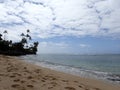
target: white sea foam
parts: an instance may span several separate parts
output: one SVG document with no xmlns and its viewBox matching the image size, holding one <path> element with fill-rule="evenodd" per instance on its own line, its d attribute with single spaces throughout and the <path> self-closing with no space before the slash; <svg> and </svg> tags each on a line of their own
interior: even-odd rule
<svg viewBox="0 0 120 90">
<path fill-rule="evenodd" d="M 112 82 L 119 83 L 120 85 L 120 74 L 117 74 L 117 75 L 113 73 L 103 71 L 99 71 L 95 70 L 82 67 L 80 67 L 70 64 L 72 65 L 67 65 L 63 63 L 53 62 L 51 60 L 47 60 L 36 58 L 32 56 L 28 56 L 24 57 L 21 57 L 24 59 L 28 62 L 34 63 L 36 65 L 52 69 L 53 70 L 55 70 L 71 74 L 83 77 L 86 77 L 99 79 Z"/>
</svg>

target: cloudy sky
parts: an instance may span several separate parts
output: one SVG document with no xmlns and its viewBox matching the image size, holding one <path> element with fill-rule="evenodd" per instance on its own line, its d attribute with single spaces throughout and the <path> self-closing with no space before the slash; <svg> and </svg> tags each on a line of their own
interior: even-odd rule
<svg viewBox="0 0 120 90">
<path fill-rule="evenodd" d="M 7 39 L 11 39 L 14 41 L 19 41 L 19 34 L 26 31 L 26 29 L 30 29 L 33 40 L 34 42 L 35 40 L 39 41 L 39 52 L 37 53 L 71 53 L 76 54 L 107 53 L 120 53 L 120 0 L 0 0 L 0 33 L 3 33 L 4 29 L 8 31 Z"/>
</svg>

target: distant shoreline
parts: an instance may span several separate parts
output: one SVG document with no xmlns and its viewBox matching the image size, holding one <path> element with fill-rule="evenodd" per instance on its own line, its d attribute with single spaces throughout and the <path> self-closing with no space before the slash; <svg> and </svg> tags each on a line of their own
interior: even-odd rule
<svg viewBox="0 0 120 90">
<path fill-rule="evenodd" d="M 37 55 L 45 55 L 45 54 L 49 55 L 47 54 L 52 55 L 94 55 L 92 56 L 97 55 L 120 55 L 120 54 L 111 54 L 107 53 L 103 54 L 74 54 L 62 53 L 57 53 L 59 54 L 55 53 L 37 53 Z"/>
</svg>

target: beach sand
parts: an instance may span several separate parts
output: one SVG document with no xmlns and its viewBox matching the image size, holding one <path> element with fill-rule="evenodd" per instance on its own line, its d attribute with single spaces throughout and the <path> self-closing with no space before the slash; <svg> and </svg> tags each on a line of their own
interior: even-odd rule
<svg viewBox="0 0 120 90">
<path fill-rule="evenodd" d="M 120 90 L 120 86 L 114 85 L 100 81 L 87 78 L 83 78 L 76 76 L 52 70 L 38 66 L 28 63 L 15 57 L 6 56 L 0 55 L 0 90 Z"/>
</svg>

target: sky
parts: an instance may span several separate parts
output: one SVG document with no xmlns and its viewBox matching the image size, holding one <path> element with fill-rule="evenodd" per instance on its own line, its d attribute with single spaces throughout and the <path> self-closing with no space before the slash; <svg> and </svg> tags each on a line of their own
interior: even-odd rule
<svg viewBox="0 0 120 90">
<path fill-rule="evenodd" d="M 120 0 L 0 0 L 0 33 L 2 34 L 4 30 L 8 31 L 7 39 L 10 40 L 12 39 L 14 42 L 18 42 L 20 39 L 20 35 L 23 31 L 25 34 L 27 29 L 30 29 L 30 34 L 32 37 L 32 41 L 39 41 L 38 53 L 50 53 L 59 54 L 63 53 L 68 54 L 120 54 Z"/>
</svg>

